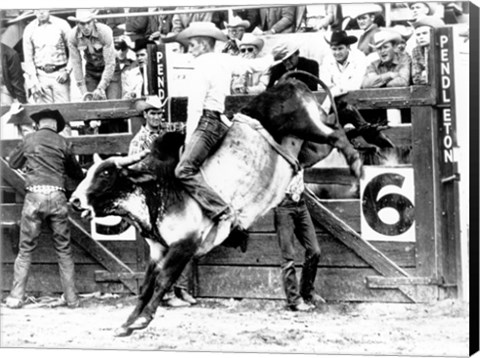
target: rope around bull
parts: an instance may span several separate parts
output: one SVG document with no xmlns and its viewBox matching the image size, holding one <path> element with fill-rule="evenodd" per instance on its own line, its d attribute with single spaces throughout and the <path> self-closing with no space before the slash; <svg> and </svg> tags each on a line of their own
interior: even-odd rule
<svg viewBox="0 0 480 358">
<path fill-rule="evenodd" d="M 332 94 L 329 88 L 328 87 L 321 79 L 314 75 L 308 72 L 300 70 L 294 70 L 296 71 L 291 71 L 287 72 L 283 75 L 280 77 L 279 82 L 286 79 L 290 77 L 295 77 L 296 74 L 298 74 L 306 76 L 316 81 L 322 88 L 327 94 L 331 102 L 331 105 L 337 122 L 339 123 L 339 117 L 336 105 Z"/>
</svg>

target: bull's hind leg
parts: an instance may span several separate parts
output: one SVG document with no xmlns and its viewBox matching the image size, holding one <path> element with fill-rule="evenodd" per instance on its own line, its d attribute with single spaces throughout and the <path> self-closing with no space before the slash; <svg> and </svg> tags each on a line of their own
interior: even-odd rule
<svg viewBox="0 0 480 358">
<path fill-rule="evenodd" d="M 330 144 L 341 151 L 345 157 L 352 173 L 358 178 L 361 178 L 363 175 L 363 164 L 359 154 L 348 139 L 344 130 L 337 125 L 333 132 L 328 137 L 329 144 Z"/>
<path fill-rule="evenodd" d="M 186 239 L 171 245 L 162 262 L 162 266 L 156 277 L 154 288 L 154 292 L 149 301 L 143 308 L 141 313 L 135 321 L 128 326 L 128 329 L 133 330 L 146 328 L 152 320 L 159 305 L 164 296 L 179 277 L 186 265 L 192 258 L 198 247 L 198 243 L 192 239 Z"/>
</svg>

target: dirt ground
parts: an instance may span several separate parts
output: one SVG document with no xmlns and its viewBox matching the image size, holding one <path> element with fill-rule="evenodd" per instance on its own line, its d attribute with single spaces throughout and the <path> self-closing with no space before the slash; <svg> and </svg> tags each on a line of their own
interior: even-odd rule
<svg viewBox="0 0 480 358">
<path fill-rule="evenodd" d="M 83 298 L 79 308 L 51 307 L 44 301 L 28 304 L 19 310 L 12 310 L 1 304 L 1 347 L 44 348 L 67 348 L 136 350 L 191 351 L 334 354 L 378 355 L 468 356 L 469 328 L 468 322 L 469 313 L 468 304 L 449 300 L 431 304 L 388 304 L 372 303 L 350 304 L 329 304 L 312 312 L 293 312 L 285 310 L 284 301 L 233 300 L 201 299 L 197 305 L 185 308 L 172 308 L 160 307 L 154 320 L 147 329 L 135 332 L 129 337 L 114 337 L 114 332 L 124 321 L 133 308 L 135 297 L 98 296 Z"/>
</svg>

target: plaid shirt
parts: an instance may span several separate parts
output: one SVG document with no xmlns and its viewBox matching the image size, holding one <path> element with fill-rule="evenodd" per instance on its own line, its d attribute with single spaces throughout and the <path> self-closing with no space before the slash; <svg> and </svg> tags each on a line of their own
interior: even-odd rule
<svg viewBox="0 0 480 358">
<path fill-rule="evenodd" d="M 427 68 L 427 63 L 429 47 L 427 46 L 418 46 L 412 49 L 412 81 L 414 85 L 423 85 L 427 84 L 428 80 L 427 73 L 428 73 Z"/>
<path fill-rule="evenodd" d="M 132 155 L 141 152 L 146 149 L 149 149 L 154 140 L 160 135 L 164 134 L 166 132 L 181 131 L 185 131 L 185 124 L 181 122 L 173 122 L 169 123 L 164 121 L 158 131 L 152 131 L 145 127 L 147 126 L 142 126 L 130 143 L 128 155 Z"/>
</svg>

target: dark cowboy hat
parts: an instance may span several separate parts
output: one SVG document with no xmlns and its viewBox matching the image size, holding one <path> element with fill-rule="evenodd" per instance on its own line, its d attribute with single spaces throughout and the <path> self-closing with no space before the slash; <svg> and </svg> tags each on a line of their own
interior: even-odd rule
<svg viewBox="0 0 480 358">
<path fill-rule="evenodd" d="M 156 45 L 157 44 L 153 41 L 149 40 L 145 38 L 140 38 L 135 40 L 133 51 L 136 52 L 143 49 L 146 49 L 148 44 L 152 44 Z"/>
<path fill-rule="evenodd" d="M 57 132 L 60 132 L 64 129 L 65 125 L 65 119 L 58 110 L 56 110 L 45 109 L 38 112 L 31 114 L 30 116 L 33 121 L 38 124 L 40 120 L 45 119 L 55 119 L 57 122 Z"/>
<path fill-rule="evenodd" d="M 326 38 L 325 39 L 326 42 L 331 46 L 337 46 L 342 44 L 345 45 L 350 45 L 357 42 L 357 37 L 353 36 L 348 36 L 346 32 L 342 30 L 340 31 L 334 31 L 331 36 L 330 41 Z"/>
</svg>

